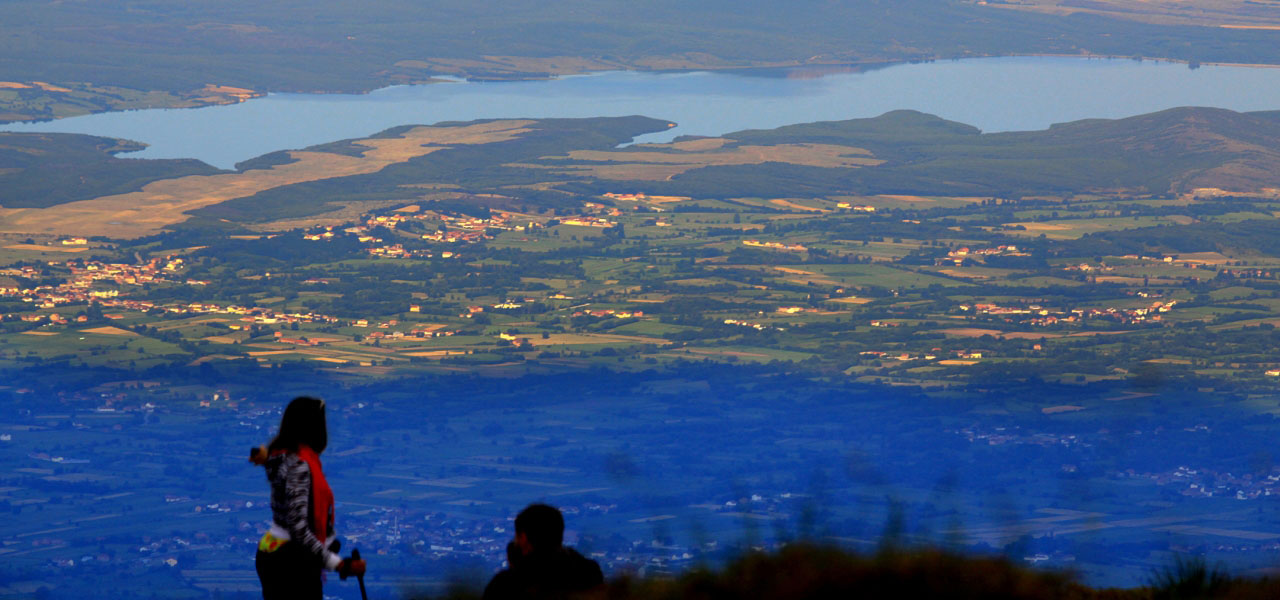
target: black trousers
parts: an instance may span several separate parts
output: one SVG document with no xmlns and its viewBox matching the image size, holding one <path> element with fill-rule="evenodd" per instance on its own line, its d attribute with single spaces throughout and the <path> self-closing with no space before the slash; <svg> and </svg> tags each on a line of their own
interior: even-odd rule
<svg viewBox="0 0 1280 600">
<path fill-rule="evenodd" d="M 266 553 L 259 551 L 256 556 L 256 568 L 262 587 L 264 600 L 322 600 L 322 565 L 318 559 L 306 551 L 299 543 L 286 543 L 274 552 Z"/>
</svg>

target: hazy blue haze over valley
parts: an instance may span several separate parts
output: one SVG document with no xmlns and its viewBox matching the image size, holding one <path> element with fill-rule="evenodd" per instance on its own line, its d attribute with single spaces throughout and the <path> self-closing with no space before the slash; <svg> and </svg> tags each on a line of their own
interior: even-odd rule
<svg viewBox="0 0 1280 600">
<path fill-rule="evenodd" d="M 1214 66 L 1190 69 L 1184 64 L 1146 61 L 1035 57 L 1015 57 L 907 64 L 865 72 L 806 77 L 806 71 L 792 72 L 790 77 L 756 77 L 720 72 L 664 73 L 613 72 L 540 81 L 475 83 L 463 82 L 385 88 L 366 95 L 275 94 L 241 104 L 197 109 L 164 109 L 105 113 L 41 123 L 5 125 L 3 130 L 83 133 L 138 140 L 152 145 L 147 150 L 127 156 L 149 158 L 196 158 L 222 168 L 265 153 L 369 135 L 396 125 L 513 117 L 589 117 L 639 114 L 676 121 L 680 125 L 668 132 L 646 136 L 640 141 L 666 141 L 678 135 L 716 135 L 750 128 L 771 128 L 787 124 L 875 116 L 895 109 L 915 109 L 991 131 L 1038 130 L 1056 123 L 1088 118 L 1118 118 L 1180 106 L 1209 106 L 1246 111 L 1280 108 L 1280 69 Z"/>
<path fill-rule="evenodd" d="M 617 162 L 607 148 L 663 121 L 555 123 L 526 138 L 472 144 L 342 178 L 316 165 L 315 176 L 197 210 L 179 228 L 136 239 L 13 232 L 0 253 L 0 309 L 45 321 L 0 317 L 0 416 L 0 513 L 13 515 L 0 530 L 0 598 L 49 592 L 52 597 L 258 597 L 252 552 L 270 517 L 266 482 L 243 452 L 269 439 L 290 396 L 315 393 L 328 401 L 332 443 L 325 457 L 344 545 L 370 555 L 369 589 L 378 599 L 440 589 L 453 579 L 479 586 L 502 561 L 513 511 L 536 499 L 566 508 L 572 543 L 601 561 L 607 574 L 664 575 L 798 539 L 830 540 L 863 553 L 883 546 L 936 547 L 1074 573 L 1087 585 L 1142 586 L 1177 555 L 1199 555 L 1249 577 L 1280 563 L 1280 458 L 1271 451 L 1280 432 L 1273 383 L 1280 370 L 1280 250 L 1274 198 L 1186 199 L 1168 181 L 1214 168 L 1270 182 L 1280 168 L 1280 117 L 1174 111 L 1099 132 L 1083 126 L 999 143 L 912 114 L 832 131 L 886 164 L 832 167 L 821 152 L 765 164 L 714 161 L 752 147 L 807 145 L 815 131 L 757 132 L 706 152 L 655 148 L 634 180 L 598 175 Z M 647 115 L 680 125 L 635 139 L 647 143 L 914 109 L 990 131 L 1036 130 L 1072 120 L 1127 117 L 1181 106 L 1280 111 L 1280 69 L 1146 61 L 1022 56 L 851 68 L 693 72 L 607 72 L 556 79 L 398 86 L 363 94 L 275 94 L 235 105 L 104 113 L 40 123 L 0 125 L 1 131 L 81 133 L 138 140 L 151 146 L 121 157 L 198 159 L 223 169 L 271 152 L 366 136 L 400 125 L 483 119 Z M 81 200 L 206 165 L 136 167 L 149 161 L 91 161 L 109 141 L 47 140 L 62 162 L 32 166 L 8 194 L 50 200 L 48 208 L 6 204 L 2 213 L 75 213 Z M 867 191 L 854 185 L 951 184 L 956 174 L 1010 186 L 1059 185 L 1062 195 Z M 130 306 L 33 302 L 62 291 L 65 276 Z M 660 194 L 665 185 L 689 186 L 683 203 L 598 202 L 603 191 Z M 359 207 L 331 236 L 298 225 L 346 203 Z M 243 317 L 230 306 L 334 316 L 333 321 Z M 83 187 L 59 199 L 34 184 L 61 179 Z M 658 159 L 699 159 L 672 181 Z M 856 137 L 879 126 L 898 129 L 875 146 Z M 118 279 L 95 279 L 86 261 L 119 269 Z M 357 588 L 330 577 L 327 592 L 350 599 Z M 470 242 L 443 235 L 482 222 Z M 214 182 L 253 180 L 253 173 L 210 175 Z M 1 149 L 25 160 L 46 146 Z M 572 151 L 601 160 L 545 160 Z"/>
</svg>

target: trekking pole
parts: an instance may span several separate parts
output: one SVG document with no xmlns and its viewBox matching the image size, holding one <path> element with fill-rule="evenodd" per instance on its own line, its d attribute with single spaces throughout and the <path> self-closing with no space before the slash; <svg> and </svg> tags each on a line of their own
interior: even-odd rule
<svg viewBox="0 0 1280 600">
<path fill-rule="evenodd" d="M 368 600 L 364 581 L 363 580 L 363 574 L 357 576 L 357 578 L 361 594 L 362 600 Z M 353 549 L 351 557 L 355 561 L 361 560 L 359 550 L 357 549 Z"/>
</svg>

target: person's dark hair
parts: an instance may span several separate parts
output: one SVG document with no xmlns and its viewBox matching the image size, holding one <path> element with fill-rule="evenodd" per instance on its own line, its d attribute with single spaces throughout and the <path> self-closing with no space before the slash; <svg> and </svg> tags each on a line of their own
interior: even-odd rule
<svg viewBox="0 0 1280 600">
<path fill-rule="evenodd" d="M 528 506 L 518 514 L 515 520 L 515 530 L 517 534 L 524 533 L 530 544 L 535 550 L 544 549 L 552 549 L 560 547 L 563 543 L 564 521 L 561 513 L 557 508 L 544 504 L 536 503 Z"/>
<path fill-rule="evenodd" d="M 278 433 L 268 446 L 271 451 L 278 450 L 296 451 L 299 445 L 306 445 L 318 454 L 323 452 L 327 445 L 327 432 L 324 401 L 316 398 L 303 396 L 293 399 L 288 405 L 283 413 Z"/>
</svg>

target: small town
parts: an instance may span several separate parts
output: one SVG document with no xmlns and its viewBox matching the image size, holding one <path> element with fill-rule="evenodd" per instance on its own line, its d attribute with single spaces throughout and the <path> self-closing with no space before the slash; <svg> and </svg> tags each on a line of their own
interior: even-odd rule
<svg viewBox="0 0 1280 600">
<path fill-rule="evenodd" d="M 1156 301 L 1146 307 L 1134 308 L 1078 308 L 1067 311 L 1050 309 L 1037 304 L 1028 304 L 1020 306 L 1002 306 L 992 303 L 961 304 L 956 307 L 962 313 L 969 315 L 969 320 L 978 321 L 998 321 L 1044 327 L 1066 324 L 1076 324 L 1089 319 L 1103 319 L 1125 324 L 1159 323 L 1163 320 L 1163 313 L 1169 312 L 1177 303 L 1177 299 L 1166 301 Z"/>
</svg>

